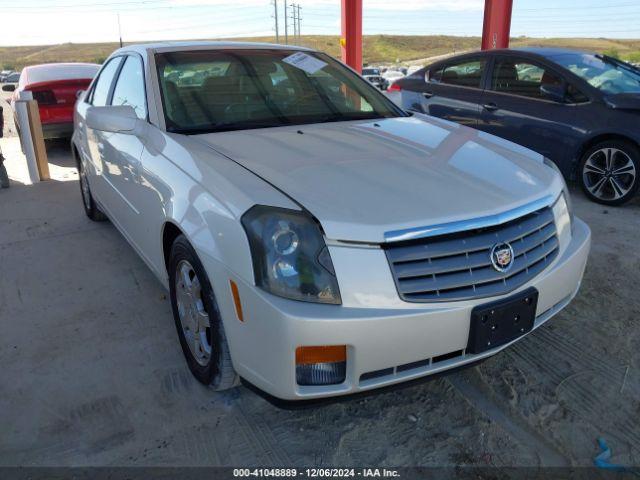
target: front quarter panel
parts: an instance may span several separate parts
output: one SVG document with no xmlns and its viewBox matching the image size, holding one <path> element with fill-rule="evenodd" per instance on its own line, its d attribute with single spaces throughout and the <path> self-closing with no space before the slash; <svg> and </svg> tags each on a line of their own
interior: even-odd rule
<svg viewBox="0 0 640 480">
<path fill-rule="evenodd" d="M 150 125 L 140 167 L 141 210 L 145 215 L 148 243 L 143 247 L 157 274 L 166 284 L 167 278 L 162 240 L 163 231 L 167 222 L 175 224 L 189 240 L 204 263 L 216 261 L 248 283 L 254 283 L 252 262 L 247 238 L 240 221 L 241 216 L 256 203 L 295 209 L 299 207 L 253 174 L 206 146 L 186 136 L 165 133 Z"/>
</svg>

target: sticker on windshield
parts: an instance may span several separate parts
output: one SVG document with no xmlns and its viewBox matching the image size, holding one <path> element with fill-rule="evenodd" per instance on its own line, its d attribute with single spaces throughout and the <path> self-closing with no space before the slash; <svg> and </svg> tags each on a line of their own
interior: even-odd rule
<svg viewBox="0 0 640 480">
<path fill-rule="evenodd" d="M 320 60 L 303 52 L 297 52 L 283 59 L 283 61 L 300 69 L 310 74 L 313 74 L 325 67 L 328 64 Z"/>
</svg>

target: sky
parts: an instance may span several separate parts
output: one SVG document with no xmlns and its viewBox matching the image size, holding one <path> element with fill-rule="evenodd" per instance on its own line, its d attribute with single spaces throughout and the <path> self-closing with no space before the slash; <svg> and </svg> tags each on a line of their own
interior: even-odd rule
<svg viewBox="0 0 640 480">
<path fill-rule="evenodd" d="M 0 0 L 0 46 L 57 44 L 66 42 L 83 43 L 118 41 L 119 35 L 118 16 L 124 42 L 204 38 L 226 38 L 256 36 L 275 36 L 274 0 Z M 640 0 L 514 0 L 511 36 L 640 38 Z M 363 30 L 365 34 L 449 35 L 476 36 L 481 35 L 484 0 L 364 0 Z M 340 0 L 275 0 L 278 4 L 280 35 L 284 38 L 284 2 L 300 4 L 302 34 L 340 34 Z M 293 28 L 289 19 L 289 31 Z"/>
</svg>

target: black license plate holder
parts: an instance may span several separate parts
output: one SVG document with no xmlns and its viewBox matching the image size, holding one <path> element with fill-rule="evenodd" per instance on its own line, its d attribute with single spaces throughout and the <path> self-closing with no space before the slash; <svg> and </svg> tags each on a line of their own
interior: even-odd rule
<svg viewBox="0 0 640 480">
<path fill-rule="evenodd" d="M 531 331 L 534 324 L 538 298 L 538 291 L 532 287 L 511 297 L 484 305 L 480 305 L 474 308 L 471 313 L 470 332 L 466 353 L 477 354 L 503 345 Z"/>
</svg>

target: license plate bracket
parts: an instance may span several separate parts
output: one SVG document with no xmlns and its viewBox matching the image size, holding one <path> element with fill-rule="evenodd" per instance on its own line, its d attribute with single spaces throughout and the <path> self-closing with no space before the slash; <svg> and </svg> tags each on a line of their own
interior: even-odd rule
<svg viewBox="0 0 640 480">
<path fill-rule="evenodd" d="M 473 354 L 477 354 L 503 345 L 531 331 L 534 324 L 538 298 L 538 291 L 532 287 L 511 297 L 484 305 L 479 305 L 472 310 L 471 317 L 469 338 L 466 351 Z"/>
</svg>

